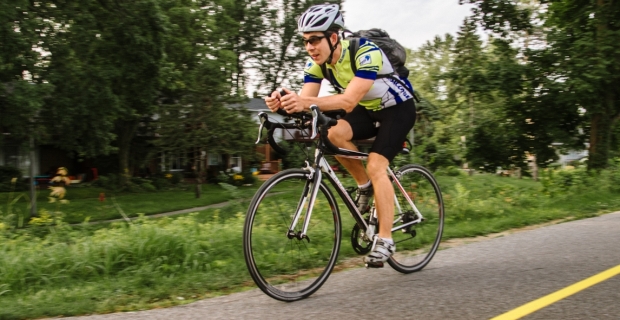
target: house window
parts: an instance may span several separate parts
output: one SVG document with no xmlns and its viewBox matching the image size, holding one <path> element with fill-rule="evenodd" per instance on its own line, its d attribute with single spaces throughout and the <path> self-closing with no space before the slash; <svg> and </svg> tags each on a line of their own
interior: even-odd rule
<svg viewBox="0 0 620 320">
<path fill-rule="evenodd" d="M 17 146 L 4 146 L 2 151 L 3 157 L 3 165 L 6 166 L 16 167 L 21 171 L 24 176 L 29 176 L 29 172 L 30 160 L 24 148 L 21 149 Z"/>
<path fill-rule="evenodd" d="M 208 165 L 211 166 L 216 166 L 220 164 L 221 162 L 221 157 L 219 154 L 209 153 L 208 156 Z"/>
<path fill-rule="evenodd" d="M 236 173 L 240 173 L 242 170 L 242 158 L 240 157 L 230 157 L 229 162 L 229 167 L 232 171 Z"/>
<path fill-rule="evenodd" d="M 161 153 L 161 171 L 181 172 L 185 170 L 185 166 L 187 163 L 187 156 L 183 153 Z"/>
</svg>

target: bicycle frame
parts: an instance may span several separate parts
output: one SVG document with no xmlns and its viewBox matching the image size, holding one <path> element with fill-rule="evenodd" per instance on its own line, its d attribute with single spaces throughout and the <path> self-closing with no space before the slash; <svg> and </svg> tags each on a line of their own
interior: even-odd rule
<svg viewBox="0 0 620 320">
<path fill-rule="evenodd" d="M 293 218 L 287 236 L 290 238 L 295 237 L 310 241 L 307 232 L 320 183 L 323 178 L 323 174 L 334 188 L 349 210 L 349 211 L 361 230 L 365 230 L 367 238 L 371 240 L 375 233 L 374 226 L 370 228 L 367 222 L 359 211 L 355 203 L 325 158 L 325 154 L 323 142 L 323 134 L 315 151 L 315 157 L 312 166 L 306 160 L 306 165 L 303 169 L 309 171 L 309 176 L 308 181 L 304 189 L 310 193 L 304 191 L 304 198 L 301 200 Z M 405 198 L 413 209 L 416 217 L 413 221 L 392 228 L 392 232 L 406 228 L 419 223 L 423 220 L 423 216 L 417 208 L 398 180 L 397 174 L 388 166 L 387 171 L 388 175 L 394 184 L 398 187 L 399 191 Z M 345 149 L 339 149 L 338 156 L 362 160 L 366 160 L 368 156 L 367 154 Z M 307 202 L 308 205 L 304 217 L 302 232 L 298 234 L 294 231 L 296 228 Z M 395 193 L 394 198 L 395 206 L 399 213 L 403 213 Z M 376 213 L 374 207 L 371 211 L 371 215 L 376 218 Z M 399 222 L 403 218 L 399 218 L 393 222 Z"/>
</svg>

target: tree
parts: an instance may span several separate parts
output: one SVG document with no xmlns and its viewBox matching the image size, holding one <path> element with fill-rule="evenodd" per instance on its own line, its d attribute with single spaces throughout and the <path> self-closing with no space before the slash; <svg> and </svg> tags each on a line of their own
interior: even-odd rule
<svg viewBox="0 0 620 320">
<path fill-rule="evenodd" d="M 37 121 L 37 115 L 43 107 L 45 97 L 49 94 L 52 87 L 42 74 L 50 58 L 45 55 L 44 30 L 50 30 L 51 24 L 39 17 L 39 11 L 45 9 L 29 1 L 15 1 L 0 3 L 0 129 L 4 133 L 9 133 L 14 142 L 27 142 L 29 138 L 44 139 L 45 133 Z M 4 136 L 0 135 L 0 143 Z"/>
<path fill-rule="evenodd" d="M 461 151 L 459 146 L 457 129 L 454 125 L 456 110 L 448 99 L 448 92 L 451 91 L 452 81 L 447 75 L 450 71 L 454 57 L 453 49 L 454 45 L 454 37 L 447 33 L 444 38 L 437 36 L 433 41 L 429 41 L 417 50 L 409 50 L 407 57 L 407 67 L 411 70 L 409 78 L 415 90 L 422 99 L 417 105 L 417 117 L 414 129 L 414 138 L 415 154 L 420 156 L 420 160 L 434 169 L 440 166 L 454 165 L 454 157 L 458 158 Z"/>
<path fill-rule="evenodd" d="M 258 40 L 256 49 L 247 55 L 250 66 L 256 73 L 256 79 L 257 91 L 264 95 L 272 92 L 283 85 L 295 89 L 300 87 L 302 78 L 301 71 L 308 56 L 302 44 L 300 35 L 297 31 L 297 18 L 312 5 L 328 3 L 342 4 L 342 0 L 278 0 L 266 1 L 265 6 L 261 12 L 264 24 L 262 33 Z"/>
<path fill-rule="evenodd" d="M 241 57 L 255 48 L 253 44 L 255 40 L 252 36 L 260 27 L 249 27 L 247 21 L 254 21 L 261 17 L 253 15 L 260 6 L 257 1 L 232 1 L 223 0 L 214 2 L 170 2 L 164 8 L 170 22 L 170 32 L 166 46 L 167 66 L 165 70 L 165 82 L 160 93 L 159 103 L 161 112 L 155 124 L 158 137 L 154 143 L 160 153 L 186 154 L 196 175 L 196 196 L 200 197 L 200 186 L 206 177 L 206 153 L 220 153 L 234 155 L 249 155 L 250 160 L 255 153 L 253 133 L 257 128 L 248 112 L 226 107 L 246 101 L 243 89 L 244 79 Z"/>
<path fill-rule="evenodd" d="M 488 93 L 488 89 L 486 86 L 486 77 L 484 73 L 484 67 L 486 58 L 480 38 L 476 33 L 476 24 L 472 19 L 466 18 L 457 35 L 456 42 L 454 48 L 455 57 L 453 63 L 449 76 L 456 85 L 452 86 L 452 90 L 450 94 L 453 98 L 458 108 L 462 111 L 467 110 L 469 114 L 468 125 L 471 129 L 475 123 L 475 111 L 476 100 L 481 98 L 480 96 Z"/>
<path fill-rule="evenodd" d="M 50 75 L 58 85 L 53 97 L 48 103 L 50 107 L 46 115 L 52 122 L 58 135 L 57 142 L 64 148 L 77 151 L 79 155 L 87 157 L 117 151 L 121 178 L 126 180 L 131 172 L 129 160 L 130 148 L 140 122 L 157 112 L 156 101 L 164 59 L 163 53 L 167 22 L 157 0 L 143 0 L 124 2 L 101 0 L 83 0 L 76 2 L 59 3 L 57 19 L 68 25 L 67 32 L 58 33 L 56 45 L 50 48 L 54 57 L 49 69 Z"/>
<path fill-rule="evenodd" d="M 532 6 L 532 1 L 515 2 L 504 0 L 483 1 L 479 0 L 470 0 L 466 1 L 477 6 L 477 17 L 487 29 L 495 31 L 504 39 L 509 40 L 518 32 L 531 35 L 537 21 L 544 33 L 544 45 L 523 51 L 533 64 L 529 74 L 532 82 L 527 101 L 536 103 L 532 106 L 539 109 L 536 113 L 542 122 L 538 123 L 555 139 L 567 141 L 571 145 L 577 144 L 581 141 L 579 129 L 584 130 L 588 137 L 590 158 L 588 164 L 590 170 L 606 167 L 611 145 L 613 128 L 620 117 L 620 106 L 618 102 L 620 44 L 617 40 L 619 30 L 620 6 L 618 2 L 603 0 L 592 1 L 578 0 L 552 0 L 540 1 L 538 6 Z M 543 116 L 543 109 L 547 116 Z"/>
</svg>

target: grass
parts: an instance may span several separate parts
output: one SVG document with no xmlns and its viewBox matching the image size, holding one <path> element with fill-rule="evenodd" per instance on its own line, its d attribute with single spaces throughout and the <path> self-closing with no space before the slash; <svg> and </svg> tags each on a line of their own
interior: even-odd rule
<svg viewBox="0 0 620 320">
<path fill-rule="evenodd" d="M 171 306 L 254 287 L 246 269 L 241 246 L 242 232 L 247 201 L 233 201 L 226 207 L 160 219 L 142 219 L 132 224 L 116 223 L 98 227 L 66 226 L 51 227 L 46 235 L 37 236 L 27 232 L 0 231 L 0 319 L 17 319 L 115 312 Z M 608 175 L 590 177 L 583 176 L 579 182 L 566 184 L 566 180 L 546 180 L 542 183 L 526 179 L 522 180 L 485 175 L 438 177 L 446 204 L 446 222 L 444 239 L 472 237 L 565 218 L 576 219 L 594 216 L 620 209 L 620 197 Z M 149 206 L 153 211 L 164 206 L 174 206 L 171 202 L 190 204 L 192 194 L 187 191 L 187 198 L 176 192 L 165 193 L 117 195 L 117 199 L 127 213 L 132 214 L 145 211 L 141 205 L 129 206 L 129 202 L 136 202 L 144 195 L 146 199 L 161 198 Z M 343 223 L 343 238 L 340 256 L 341 261 L 357 256 L 353 251 L 348 239 L 353 222 L 339 200 Z M 221 189 L 221 193 L 240 199 L 247 199 L 248 190 L 235 190 Z M 75 198 L 70 205 L 80 201 Z"/>
<path fill-rule="evenodd" d="M 122 218 L 119 208 L 130 217 L 136 217 L 140 214 L 148 215 L 210 205 L 227 201 L 234 198 L 230 191 L 218 185 L 203 185 L 201 198 L 196 198 L 192 188 L 181 188 L 163 191 L 138 193 L 114 193 L 98 187 L 68 187 L 65 199 L 69 200 L 68 204 L 49 203 L 48 198 L 50 192 L 46 189 L 37 191 L 37 210 L 43 209 L 50 212 L 57 211 L 62 211 L 64 222 L 72 224 L 80 223 L 87 219 L 91 221 L 109 220 Z M 240 187 L 241 196 L 251 197 L 257 187 Z M 26 198 L 22 198 L 15 206 L 25 212 L 28 211 Z M 10 193 L 0 193 L 0 203 L 6 203 Z M 104 194 L 104 201 L 100 201 L 100 194 Z M 118 203 L 118 208 L 114 203 Z"/>
</svg>

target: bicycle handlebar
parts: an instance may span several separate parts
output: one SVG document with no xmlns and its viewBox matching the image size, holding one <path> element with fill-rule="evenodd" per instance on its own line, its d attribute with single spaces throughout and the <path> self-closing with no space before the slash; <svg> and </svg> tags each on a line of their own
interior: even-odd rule
<svg viewBox="0 0 620 320">
<path fill-rule="evenodd" d="M 310 138 L 313 139 L 320 135 L 321 140 L 329 151 L 336 153 L 338 152 L 338 148 L 331 143 L 327 138 L 327 132 L 330 127 L 337 124 L 337 119 L 327 116 L 320 111 L 318 106 L 312 105 L 310 108 L 311 113 L 302 112 L 289 114 L 282 109 L 278 109 L 277 113 L 284 116 L 299 119 L 294 123 L 279 123 L 270 121 L 266 112 L 260 112 L 259 115 L 260 124 L 259 129 L 258 138 L 255 144 L 259 143 L 261 139 L 263 128 L 268 128 L 268 135 L 267 140 L 270 146 L 279 153 L 285 155 L 287 154 L 286 150 L 278 145 L 273 136 L 274 131 L 278 128 L 285 129 L 306 129 L 310 128 L 312 131 Z M 285 95 L 285 91 L 280 91 L 281 95 Z"/>
</svg>

